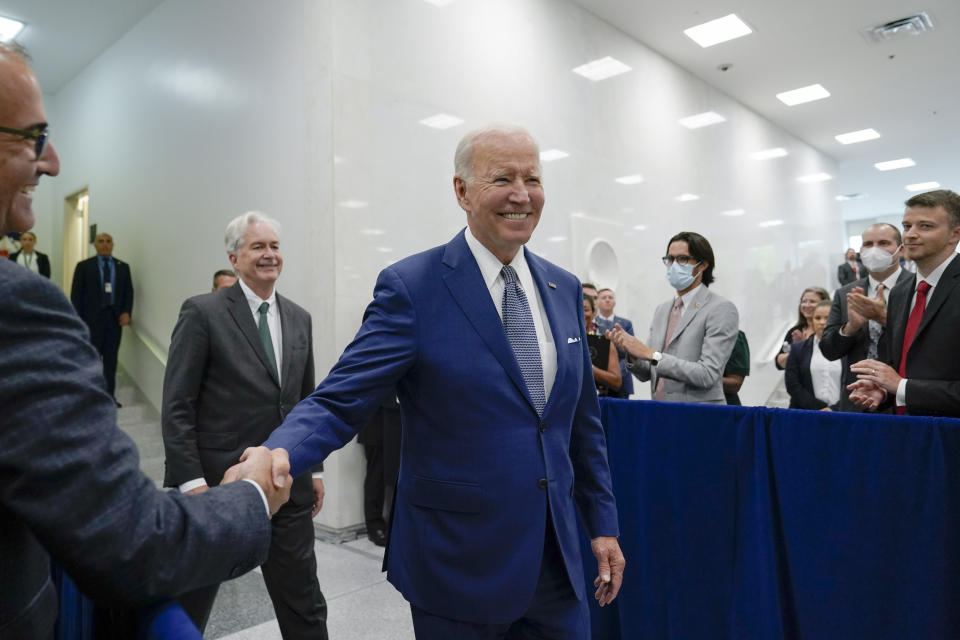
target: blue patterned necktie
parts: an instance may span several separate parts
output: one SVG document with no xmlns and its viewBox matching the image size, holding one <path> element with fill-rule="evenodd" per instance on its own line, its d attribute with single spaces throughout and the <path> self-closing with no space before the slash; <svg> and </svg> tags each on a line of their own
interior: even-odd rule
<svg viewBox="0 0 960 640">
<path fill-rule="evenodd" d="M 530 397 L 538 414 L 542 416 L 546 402 L 541 357 L 533 320 L 526 296 L 518 281 L 514 268 L 508 265 L 502 268 L 501 274 L 505 282 L 502 304 L 502 318 L 506 334 L 518 363 Z"/>
</svg>

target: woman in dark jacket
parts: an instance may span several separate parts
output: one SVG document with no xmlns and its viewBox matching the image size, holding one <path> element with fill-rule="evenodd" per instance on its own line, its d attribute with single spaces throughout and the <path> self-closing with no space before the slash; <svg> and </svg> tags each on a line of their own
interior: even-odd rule
<svg viewBox="0 0 960 640">
<path fill-rule="evenodd" d="M 813 316 L 814 334 L 805 340 L 793 344 L 787 360 L 785 378 L 786 388 L 790 396 L 790 408 L 832 411 L 837 409 L 841 394 L 841 381 L 842 365 L 840 360 L 828 361 L 820 351 L 819 344 L 828 319 L 831 303 L 828 299 L 815 305 Z"/>
<path fill-rule="evenodd" d="M 20 239 L 21 249 L 11 254 L 9 259 L 49 279 L 51 274 L 50 264 L 47 255 L 34 250 L 36 242 L 36 237 L 34 233 L 30 231 L 20 233 Z"/>
<path fill-rule="evenodd" d="M 803 291 L 798 308 L 798 323 L 789 329 L 784 337 L 783 348 L 775 358 L 776 368 L 781 370 L 785 368 L 788 355 L 793 344 L 809 338 L 813 333 L 812 316 L 814 307 L 818 302 L 830 299 L 827 291 L 820 287 L 808 287 Z"/>
</svg>

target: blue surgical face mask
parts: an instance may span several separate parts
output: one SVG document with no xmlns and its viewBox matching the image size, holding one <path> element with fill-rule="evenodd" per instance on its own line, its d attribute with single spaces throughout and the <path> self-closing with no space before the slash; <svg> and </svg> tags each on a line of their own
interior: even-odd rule
<svg viewBox="0 0 960 640">
<path fill-rule="evenodd" d="M 696 277 L 693 273 L 694 267 L 700 263 L 681 265 L 674 261 L 667 269 L 666 276 L 670 284 L 679 291 L 687 288 L 693 283 Z"/>
</svg>

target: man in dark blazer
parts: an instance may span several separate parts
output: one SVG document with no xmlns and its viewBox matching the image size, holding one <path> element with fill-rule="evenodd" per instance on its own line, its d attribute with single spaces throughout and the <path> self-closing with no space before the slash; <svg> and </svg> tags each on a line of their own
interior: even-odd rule
<svg viewBox="0 0 960 640">
<path fill-rule="evenodd" d="M 115 392 L 115 379 L 118 353 L 122 334 L 122 327 L 130 323 L 134 295 L 129 265 L 113 257 L 113 240 L 109 233 L 98 233 L 94 242 L 97 255 L 77 263 L 71 289 L 71 300 L 78 314 L 88 326 L 92 343 L 101 355 L 108 392 L 113 396 Z"/>
<path fill-rule="evenodd" d="M 850 400 L 871 409 L 891 404 L 900 413 L 960 417 L 960 313 L 960 262 L 956 258 L 956 249 L 960 236 L 960 195 L 948 190 L 938 190 L 912 196 L 907 202 L 903 222 L 903 240 L 907 258 L 916 262 L 918 272 L 895 287 L 889 297 L 886 328 L 880 342 L 878 359 L 867 359 L 853 365 L 850 369 L 859 376 Z"/>
<path fill-rule="evenodd" d="M 283 265 L 279 244 L 279 225 L 273 220 L 254 211 L 236 217 L 226 228 L 227 254 L 240 279 L 232 287 L 185 300 L 172 336 L 163 388 L 162 424 L 166 458 L 165 485 L 187 493 L 201 492 L 219 483 L 228 467 L 236 463 L 245 448 L 261 443 L 297 403 L 315 388 L 311 319 L 309 313 L 274 290 Z M 302 469 L 292 486 L 291 499 L 274 517 L 270 557 L 261 570 L 284 638 L 326 638 L 326 605 L 317 580 L 312 518 L 322 506 L 323 480 Z M 205 628 L 219 585 L 184 595 L 180 603 L 201 630 Z"/>
<path fill-rule="evenodd" d="M 856 381 L 856 376 L 850 369 L 850 365 L 868 358 L 876 358 L 879 339 L 886 322 L 886 302 L 890 292 L 897 283 L 912 278 L 912 273 L 900 267 L 900 258 L 903 254 L 902 239 L 899 229 L 887 223 L 877 223 L 867 228 L 862 235 L 862 251 L 867 276 L 844 286 L 835 293 L 826 327 L 820 345 L 821 353 L 829 360 L 842 359 L 842 383 L 839 410 L 844 411 L 863 411 L 861 407 L 850 401 L 847 386 Z"/>
<path fill-rule="evenodd" d="M 0 259 L 0 289 L 4 295 L 0 331 L 0 475 L 0 638 L 51 638 L 58 608 L 50 567 L 51 556 L 61 564 L 86 595 L 108 606 L 143 606 L 205 584 L 240 575 L 261 563 L 267 556 L 270 535 L 269 514 L 261 494 L 265 488 L 270 509 L 276 510 L 289 496 L 289 488 L 278 492 L 270 478 L 270 461 L 259 449 L 249 453 L 258 460 L 257 485 L 238 481 L 196 498 L 159 491 L 140 471 L 137 450 L 130 438 L 116 426 L 116 407 L 105 389 L 99 358 L 87 339 L 87 330 L 64 295 L 49 280 Z M 58 175 L 59 160 L 45 133 L 46 124 L 40 87 L 20 52 L 0 42 L 0 212 L 0 234 L 29 229 L 35 224 L 31 194 L 42 175 Z"/>
<path fill-rule="evenodd" d="M 601 334 L 613 329 L 618 323 L 624 331 L 633 337 L 634 333 L 632 321 L 625 317 L 614 315 L 616 300 L 613 290 L 608 288 L 599 289 L 596 302 L 597 312 L 594 322 Z M 621 374 L 621 387 L 617 395 L 622 398 L 627 398 L 634 393 L 633 376 L 628 370 L 627 351 L 618 348 L 618 355 Z"/>
<path fill-rule="evenodd" d="M 34 249 L 36 242 L 36 235 L 31 231 L 26 231 L 21 233 L 19 238 L 21 249 L 11 254 L 9 259 L 47 278 L 51 277 L 51 270 L 48 256 Z"/>
<path fill-rule="evenodd" d="M 299 473 L 349 441 L 394 389 L 401 404 L 403 435 L 400 472 L 385 563 L 389 580 L 411 604 L 417 638 L 531 637 L 531 630 L 554 640 L 589 638 L 590 626 L 578 539 L 576 504 L 598 560 L 597 597 L 602 606 L 616 597 L 624 566 L 617 539 L 618 524 L 582 312 L 582 289 L 573 275 L 525 250 L 545 203 L 537 145 L 526 131 L 511 127 L 492 127 L 467 133 L 456 150 L 453 186 L 469 225 L 447 244 L 401 260 L 381 272 L 360 331 L 316 391 L 298 405 L 264 444 L 288 451 L 292 465 Z"/>
<path fill-rule="evenodd" d="M 845 262 L 838 266 L 837 275 L 840 286 L 844 286 L 859 279 L 864 276 L 864 270 L 854 249 L 850 248 L 845 252 Z"/>
</svg>

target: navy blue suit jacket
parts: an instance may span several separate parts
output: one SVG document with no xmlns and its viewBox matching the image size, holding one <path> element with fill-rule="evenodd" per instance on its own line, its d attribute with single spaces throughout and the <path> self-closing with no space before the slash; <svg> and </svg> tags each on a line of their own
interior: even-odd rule
<svg viewBox="0 0 960 640">
<path fill-rule="evenodd" d="M 401 260 L 381 272 L 359 333 L 315 392 L 299 403 L 267 441 L 265 446 L 287 448 L 295 475 L 349 441 L 395 388 L 401 404 L 403 431 L 401 465 L 386 564 L 389 580 L 413 604 L 439 616 L 480 623 L 502 623 L 518 618 L 531 602 L 540 570 L 546 525 L 554 529 L 575 594 L 586 597 L 578 540 L 575 503 L 590 537 L 618 535 L 618 524 L 582 312 L 582 290 L 575 276 L 523 249 L 547 315 L 557 351 L 557 375 L 541 420 L 533 406 L 501 321 L 462 231 L 450 243 Z"/>
</svg>

